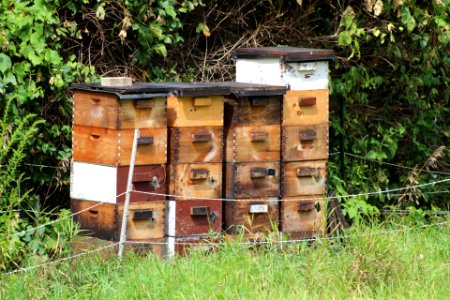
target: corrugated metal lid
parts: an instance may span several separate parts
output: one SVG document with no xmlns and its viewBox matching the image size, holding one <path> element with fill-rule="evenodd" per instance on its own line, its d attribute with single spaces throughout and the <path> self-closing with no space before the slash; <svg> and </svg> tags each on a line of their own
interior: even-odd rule
<svg viewBox="0 0 450 300">
<path fill-rule="evenodd" d="M 335 54 L 334 50 L 326 49 L 312 49 L 306 48 L 284 47 L 262 47 L 258 48 L 242 48 L 234 50 L 233 54 L 233 58 L 237 59 L 242 58 L 267 58 L 280 57 L 284 61 L 288 62 L 305 61 L 331 60 L 335 59 Z"/>
<path fill-rule="evenodd" d="M 135 83 L 130 86 L 118 86 L 114 87 L 108 86 L 103 86 L 99 84 L 73 84 L 71 89 L 76 90 L 82 90 L 102 92 L 115 94 L 121 99 L 137 99 L 155 97 L 161 97 L 169 95 L 186 96 L 205 96 L 220 95 L 224 96 L 229 94 L 245 96 L 268 95 L 283 95 L 287 89 L 282 86 L 274 86 L 258 84 L 241 83 L 233 82 L 211 82 L 189 83 L 180 83 L 171 82 L 167 83 Z"/>
</svg>

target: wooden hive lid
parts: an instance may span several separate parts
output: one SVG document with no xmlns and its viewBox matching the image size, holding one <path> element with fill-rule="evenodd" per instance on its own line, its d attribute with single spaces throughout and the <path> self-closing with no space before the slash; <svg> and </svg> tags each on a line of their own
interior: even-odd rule
<svg viewBox="0 0 450 300">
<path fill-rule="evenodd" d="M 335 60 L 335 51 L 328 49 L 313 49 L 307 48 L 285 47 L 261 47 L 259 48 L 244 48 L 236 49 L 233 53 L 233 58 L 238 59 L 243 58 L 248 59 L 274 58 L 279 57 L 282 61 L 289 62 L 315 61 L 330 60 Z"/>
<path fill-rule="evenodd" d="M 228 95 L 245 96 L 259 96 L 282 95 L 286 92 L 286 88 L 282 86 L 275 86 L 259 84 L 254 84 L 231 82 L 209 82 L 187 83 L 165 82 L 167 83 L 135 83 L 130 86 L 103 86 L 97 83 L 78 83 L 71 86 L 71 90 L 80 90 L 91 91 L 114 94 L 123 100 L 128 99 L 145 99 L 159 97 L 164 97 L 169 95 L 199 97 L 204 96 L 224 96 Z"/>
<path fill-rule="evenodd" d="M 228 95 L 232 95 L 238 97 L 247 97 L 251 96 L 255 97 L 260 96 L 283 96 L 286 92 L 286 86 L 281 86 L 271 85 L 251 83 L 233 82 L 215 82 L 214 84 L 225 87 L 229 91 Z"/>
</svg>

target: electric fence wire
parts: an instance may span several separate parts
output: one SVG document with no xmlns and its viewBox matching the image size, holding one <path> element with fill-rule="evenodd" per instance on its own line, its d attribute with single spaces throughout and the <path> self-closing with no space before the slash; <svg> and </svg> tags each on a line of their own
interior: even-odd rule
<svg viewBox="0 0 450 300">
<path fill-rule="evenodd" d="M 361 196 L 365 196 L 379 194 L 385 194 L 390 192 L 399 191 L 405 190 L 413 188 L 417 188 L 441 183 L 450 181 L 450 178 L 441 180 L 407 187 L 378 191 L 357 194 L 337 196 L 331 196 L 327 199 L 339 199 L 356 197 Z M 255 200 L 247 199 L 238 199 L 216 198 L 203 198 L 187 196 L 182 196 L 167 194 L 156 193 L 132 190 L 131 192 L 142 194 L 154 195 L 158 196 L 174 198 L 194 199 L 199 200 L 221 201 L 238 202 L 250 202 Z M 96 207 L 107 202 L 98 202 L 98 203 L 66 216 L 46 223 L 41 225 L 17 232 L 12 235 L 19 236 L 24 234 L 55 223 L 59 222 L 77 215 Z M 268 200 L 275 202 L 289 202 L 301 200 L 317 200 L 320 198 L 315 198 L 307 199 L 303 198 L 299 199 L 277 199 L 275 200 Z M 127 193 L 123 192 L 115 197 L 117 198 Z M 447 190 L 442 192 L 448 192 Z"/>
<path fill-rule="evenodd" d="M 120 243 L 116 243 L 104 246 L 85 252 L 84 252 L 67 257 L 58 259 L 56 260 L 50 261 L 29 267 L 21 268 L 16 269 L 10 272 L 5 273 L 2 275 L 10 275 L 18 273 L 27 271 L 41 267 L 45 267 L 46 266 L 63 262 L 69 260 L 75 259 L 82 256 L 96 252 L 98 252 L 118 245 Z"/>
<path fill-rule="evenodd" d="M 376 160 L 350 153 L 345 152 L 344 155 L 355 158 L 372 162 L 377 163 L 381 165 L 385 165 L 410 170 L 417 170 L 413 167 L 409 167 L 404 165 L 385 162 L 384 162 Z M 424 169 L 421 171 L 427 173 L 431 174 L 446 175 L 450 175 L 450 172 L 438 171 Z"/>
<path fill-rule="evenodd" d="M 267 240 L 243 242 L 237 243 L 237 245 L 248 245 L 281 244 L 305 242 L 313 242 L 323 240 L 340 240 L 345 238 L 358 237 L 369 235 L 373 235 L 373 233 L 364 233 L 366 234 L 346 235 L 331 237 L 322 237 L 298 239 L 286 240 L 273 240 L 267 241 Z M 88 251 L 67 257 L 24 268 L 20 268 L 3 274 L 1 275 L 10 275 L 31 270 L 37 268 L 59 263 L 77 258 L 91 253 L 96 252 L 119 245 L 121 243 L 118 242 Z M 439 226 L 449 224 L 450 221 L 448 221 L 430 224 L 426 224 L 418 226 L 381 231 L 377 234 L 383 234 L 401 231 L 405 231 L 426 228 L 434 226 Z M 168 242 L 152 242 L 130 241 L 126 241 L 125 244 L 138 245 L 168 245 Z M 175 245 L 182 245 L 186 246 L 193 245 L 197 245 L 200 243 L 190 242 L 191 243 L 183 242 L 174 242 Z M 201 243 L 201 245 L 218 245 L 218 242 L 209 242 L 207 243 Z"/>
<path fill-rule="evenodd" d="M 98 203 L 71 214 L 63 217 L 46 223 L 41 225 L 17 232 L 12 235 L 15 236 L 19 236 L 29 232 L 34 231 L 43 227 L 45 227 L 58 222 L 65 220 L 89 210 L 98 206 L 107 203 L 105 202 L 98 202 Z M 117 198 L 125 194 L 127 192 L 125 192 L 116 196 Z"/>
<path fill-rule="evenodd" d="M 394 192 L 403 191 L 411 189 L 434 185 L 450 181 L 450 178 L 440 180 L 421 184 L 407 186 L 405 187 L 389 189 L 382 190 L 348 195 L 332 196 L 326 197 L 329 199 L 343 199 L 357 197 L 374 195 L 381 194 L 389 194 L 390 192 Z M 156 193 L 143 191 L 131 190 L 132 193 L 151 195 L 164 197 L 175 198 L 191 199 L 202 200 L 219 201 L 230 202 L 254 202 L 255 199 L 242 199 L 220 198 L 208 198 L 187 196 L 173 195 L 172 194 Z M 304 198 L 295 199 L 295 198 L 271 200 L 269 196 L 269 201 L 284 202 L 289 202 L 301 200 L 316 200 L 321 198 L 312 198 L 308 199 Z M 448 192 L 447 190 L 443 192 Z M 170 201 L 170 199 L 167 200 Z"/>
</svg>

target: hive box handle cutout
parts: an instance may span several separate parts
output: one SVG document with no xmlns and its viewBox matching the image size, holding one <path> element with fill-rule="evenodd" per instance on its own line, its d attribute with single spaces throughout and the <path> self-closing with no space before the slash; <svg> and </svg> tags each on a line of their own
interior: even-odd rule
<svg viewBox="0 0 450 300">
<path fill-rule="evenodd" d="M 252 179 L 263 178 L 267 176 L 275 176 L 276 174 L 276 170 L 271 168 L 252 168 L 250 171 L 250 176 Z"/>
<path fill-rule="evenodd" d="M 209 207 L 205 206 L 200 206 L 198 207 L 191 207 L 190 210 L 190 215 L 193 216 L 208 216 L 210 211 Z"/>
<path fill-rule="evenodd" d="M 144 182 L 150 182 L 152 181 L 154 176 L 153 177 L 151 173 L 135 173 L 133 176 L 132 181 L 133 183 Z"/>
<path fill-rule="evenodd" d="M 309 130 L 307 131 L 301 131 L 299 135 L 300 135 L 300 141 L 303 142 L 307 141 L 311 141 L 315 139 L 317 135 L 315 131 Z"/>
<path fill-rule="evenodd" d="M 315 209 L 315 203 L 313 202 L 300 202 L 299 204 L 298 211 L 311 211 Z"/>
<path fill-rule="evenodd" d="M 150 145 L 154 143 L 154 137 L 152 136 L 142 136 L 138 138 L 137 143 L 139 145 Z"/>
<path fill-rule="evenodd" d="M 153 211 L 149 210 L 137 210 L 133 212 L 133 220 L 153 220 Z"/>
<path fill-rule="evenodd" d="M 312 106 L 316 105 L 316 97 L 309 97 L 305 98 L 299 98 L 299 106 Z"/>
<path fill-rule="evenodd" d="M 306 167 L 304 168 L 297 168 L 296 173 L 297 177 L 308 177 L 312 176 L 315 177 L 319 177 L 319 176 L 318 172 L 316 168 Z"/>
<path fill-rule="evenodd" d="M 196 133 L 192 134 L 192 140 L 194 143 L 201 142 L 208 142 L 212 141 L 212 137 L 211 133 L 205 132 L 203 133 Z"/>
<path fill-rule="evenodd" d="M 191 179 L 194 180 L 200 180 L 207 179 L 209 176 L 209 170 L 205 169 L 194 169 L 192 170 L 191 171 Z"/>
<path fill-rule="evenodd" d="M 267 141 L 268 137 L 268 133 L 263 131 L 256 131 L 251 133 L 251 141 L 254 142 L 262 142 Z"/>
</svg>

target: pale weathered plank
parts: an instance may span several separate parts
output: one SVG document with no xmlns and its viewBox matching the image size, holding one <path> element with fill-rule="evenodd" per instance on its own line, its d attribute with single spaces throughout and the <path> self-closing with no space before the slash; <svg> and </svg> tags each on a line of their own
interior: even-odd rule
<svg viewBox="0 0 450 300">
<path fill-rule="evenodd" d="M 270 125 L 264 126 L 238 126 L 230 128 L 227 135 L 226 162 L 246 162 L 255 161 L 280 160 L 280 125 Z"/>
<path fill-rule="evenodd" d="M 223 154 L 223 131 L 222 127 L 176 127 L 169 129 L 170 142 L 169 149 L 170 147 L 169 163 L 180 163 L 203 162 L 222 162 Z"/>
<path fill-rule="evenodd" d="M 294 126 L 282 126 L 282 160 L 286 162 L 289 161 L 323 160 L 328 158 L 328 123 L 323 123 L 325 124 Z"/>
<path fill-rule="evenodd" d="M 126 230 L 127 240 L 146 240 L 163 238 L 165 234 L 165 202 L 136 202 L 134 203 L 130 203 L 127 224 L 127 232 Z M 120 230 L 122 222 L 122 215 L 124 207 L 123 203 L 117 206 L 117 228 Z"/>
<path fill-rule="evenodd" d="M 169 164 L 170 173 L 168 178 L 169 182 L 169 194 L 186 197 L 211 198 L 220 198 L 222 195 L 222 163 L 194 163 L 190 164 Z"/>
<path fill-rule="evenodd" d="M 285 163 L 283 167 L 284 171 L 282 180 L 284 195 L 282 196 L 314 195 L 326 193 L 326 178 L 327 174 L 326 161 L 309 161 L 305 162 L 291 162 Z"/>
<path fill-rule="evenodd" d="M 328 92 L 327 88 L 322 90 L 292 91 L 288 91 L 284 97 L 283 108 L 283 115 L 282 124 L 283 126 L 298 125 L 305 125 L 322 124 L 328 122 L 328 112 L 329 108 L 328 99 Z"/>
<path fill-rule="evenodd" d="M 281 224 L 282 232 L 287 234 L 291 238 L 312 237 L 325 234 L 326 225 L 326 207 L 323 195 L 305 195 L 307 196 L 284 197 L 281 203 Z"/>
<path fill-rule="evenodd" d="M 236 234 L 241 232 L 245 233 L 268 232 L 272 231 L 274 229 L 278 228 L 278 198 L 263 198 L 259 199 L 240 199 L 243 200 L 249 200 L 251 201 L 227 202 L 224 203 L 225 217 L 225 230 L 231 234 Z"/>
<path fill-rule="evenodd" d="M 224 102 L 223 96 L 209 96 L 210 101 L 206 101 L 204 96 L 200 98 L 190 97 L 183 97 L 169 96 L 167 99 L 167 107 L 168 127 L 183 127 L 206 126 L 223 126 Z"/>
<path fill-rule="evenodd" d="M 109 165 L 115 166 L 119 165 L 126 166 L 130 164 L 131 151 L 134 135 L 134 130 L 130 129 L 118 130 L 103 128 L 73 125 L 73 157 L 75 161 Z M 167 148 L 167 128 L 155 128 L 153 129 L 141 129 L 140 134 L 141 138 L 138 142 L 136 157 L 136 165 L 158 164 L 166 163 L 167 159 L 166 146 Z"/>
<path fill-rule="evenodd" d="M 276 197 L 280 195 L 280 165 L 279 161 L 271 161 L 267 162 L 257 162 L 235 163 L 226 163 L 226 178 L 225 189 L 227 198 L 249 198 L 272 197 Z"/>
</svg>

